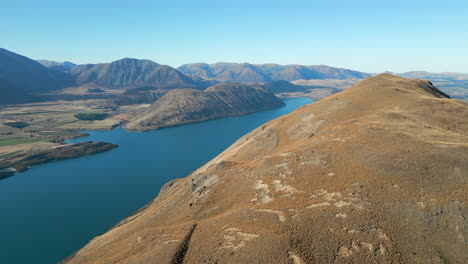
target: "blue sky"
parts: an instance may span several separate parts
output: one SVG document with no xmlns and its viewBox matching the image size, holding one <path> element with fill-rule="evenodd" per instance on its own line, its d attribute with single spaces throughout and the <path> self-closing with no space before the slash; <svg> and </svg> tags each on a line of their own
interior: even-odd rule
<svg viewBox="0 0 468 264">
<path fill-rule="evenodd" d="M 43 1 L 31 0 L 0 0 L 0 47 L 10 50 L 35 59 L 66 60 L 78 63 L 108 62 L 125 57 L 144 58 L 176 67 L 184 63 L 201 62 L 236 62 L 298 64 L 323 64 L 371 72 L 393 71 L 398 72 L 414 70 L 468 72 L 468 1 L 398 0 L 389 1 L 339 0 L 285 0 L 281 1 L 245 0 L 194 0 L 190 1 L 178 0 L 154 1 L 135 0 L 131 1 L 109 0 Z"/>
</svg>

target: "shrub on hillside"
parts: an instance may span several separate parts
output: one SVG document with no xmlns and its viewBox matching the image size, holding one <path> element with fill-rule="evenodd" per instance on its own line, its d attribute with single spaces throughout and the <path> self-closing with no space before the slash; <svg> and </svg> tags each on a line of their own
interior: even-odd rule
<svg viewBox="0 0 468 264">
<path fill-rule="evenodd" d="M 93 112 L 86 112 L 82 113 L 79 113 L 74 115 L 74 117 L 80 120 L 101 120 L 105 119 L 108 115 L 107 113 Z"/>
</svg>

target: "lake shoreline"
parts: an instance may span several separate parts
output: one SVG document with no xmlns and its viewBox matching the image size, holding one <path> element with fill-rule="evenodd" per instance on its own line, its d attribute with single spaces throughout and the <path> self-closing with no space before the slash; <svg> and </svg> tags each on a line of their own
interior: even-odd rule
<svg viewBox="0 0 468 264">
<path fill-rule="evenodd" d="M 96 154 L 112 150 L 118 146 L 112 143 L 100 142 L 82 142 L 84 143 L 65 144 L 61 146 L 48 150 L 33 151 L 28 153 L 17 154 L 0 161 L 0 170 L 5 169 L 12 168 L 15 170 L 0 172 L 0 180 L 13 176 L 17 172 L 22 172 L 28 170 L 31 166 L 38 165 L 55 161 L 69 159 Z"/>
<path fill-rule="evenodd" d="M 111 151 L 89 156 L 46 163 L 0 181 L 0 205 L 3 209 L 4 216 L 0 222 L 0 232 L 3 238 L 0 242 L 0 263 L 18 264 L 25 263 L 47 264 L 57 263 L 71 255 L 92 239 L 117 225 L 124 219 L 149 203 L 157 196 L 163 185 L 177 178 L 183 178 L 211 160 L 245 134 L 271 120 L 289 113 L 302 105 L 312 103 L 308 98 L 285 99 L 286 107 L 244 115 L 213 120 L 141 133 L 129 132 L 120 127 L 110 130 L 79 130 L 90 135 L 83 138 L 69 139 L 66 143 L 73 144 L 87 141 L 102 142 L 111 142 L 119 146 Z M 24 254 L 24 248 L 28 248 L 28 254 Z"/>
<path fill-rule="evenodd" d="M 42 150 L 34 151 L 31 153 L 18 153 L 7 158 L 0 159 L 0 169 L 13 168 L 16 170 L 10 172 L 0 173 L 0 181 L 13 176 L 18 172 L 24 171 L 30 168 L 30 166 L 42 164 L 55 161 L 80 157 L 99 153 L 111 150 L 119 146 L 106 142 L 94 142 L 89 146 L 94 150 L 86 152 L 82 151 L 79 145 L 77 146 L 72 143 L 68 143 L 66 142 L 72 139 L 85 138 L 91 135 L 90 134 L 79 130 L 72 130 L 69 132 L 77 133 L 77 135 L 64 138 L 63 141 L 65 144 L 48 148 Z M 153 129 L 141 130 L 135 130 L 127 129 L 125 125 L 127 122 L 121 122 L 106 129 L 89 130 L 92 131 L 109 131 L 120 127 L 129 132 L 147 132 L 192 124 L 233 117 L 248 115 L 284 107 L 285 105 L 274 108 L 248 112 L 240 114 L 236 114 L 225 116 L 202 120 L 196 120 L 178 124 L 169 125 L 162 127 Z M 69 148 L 76 152 L 71 156 L 62 151 L 55 151 L 61 148 Z M 33 156 L 47 156 L 47 155 L 52 157 L 41 161 Z M 107 146 L 103 148 L 102 144 Z M 281 98 L 282 101 L 286 98 Z"/>
</svg>

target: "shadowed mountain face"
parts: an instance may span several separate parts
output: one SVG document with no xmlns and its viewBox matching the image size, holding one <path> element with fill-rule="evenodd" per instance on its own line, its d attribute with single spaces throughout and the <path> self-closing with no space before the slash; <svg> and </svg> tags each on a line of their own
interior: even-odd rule
<svg viewBox="0 0 468 264">
<path fill-rule="evenodd" d="M 198 63 L 194 64 L 184 64 L 177 69 L 186 74 L 197 76 L 206 79 L 211 79 L 223 82 L 259 82 L 261 83 L 278 80 L 283 80 L 290 81 L 304 79 L 360 79 L 370 77 L 370 74 L 344 69 L 331 67 L 323 65 L 310 66 L 298 65 L 290 65 L 262 64 L 258 65 L 246 63 L 219 63 L 213 64 Z"/>
<path fill-rule="evenodd" d="M 58 62 L 45 60 L 38 60 L 36 61 L 48 68 L 59 71 L 68 72 L 72 70 L 73 68 L 77 66 L 76 64 L 66 61 L 62 62 Z"/>
<path fill-rule="evenodd" d="M 148 60 L 141 60 L 125 58 L 111 63 L 101 64 L 94 64 L 80 65 L 74 68 L 71 72 L 76 78 L 77 82 L 82 84 L 91 83 L 107 88 L 118 89 L 122 88 L 126 89 L 130 88 L 149 87 L 164 89 L 179 88 L 206 88 L 210 84 L 198 78 L 192 78 L 187 76 L 167 65 L 161 65 Z"/>
<path fill-rule="evenodd" d="M 34 95 L 21 91 L 17 89 L 10 83 L 6 80 L 0 77 L 0 91 L 1 95 L 0 100 L 0 105 L 3 104 L 7 104 L 18 103 L 27 102 L 29 98 L 30 99 L 34 98 Z"/>
<path fill-rule="evenodd" d="M 126 128 L 132 130 L 151 130 L 171 126 L 209 120 L 217 118 L 233 116 L 261 111 L 283 106 L 283 102 L 262 86 L 257 84 L 248 85 L 235 83 L 224 83 L 212 86 L 203 91 L 191 89 L 178 89 L 172 90 L 165 94 L 152 105 L 141 113 L 137 113 L 134 120 L 127 124 Z"/>
<path fill-rule="evenodd" d="M 12 103 L 25 102 L 33 98 L 35 93 L 50 92 L 65 87 L 73 85 L 73 78 L 65 73 L 47 68 L 35 61 L 28 58 L 1 48 L 0 49 L 0 92 L 1 94 L 0 103 Z"/>
<path fill-rule="evenodd" d="M 96 238 L 64 263 L 151 263 L 155 260 L 162 263 L 467 263 L 466 244 L 468 213 L 466 191 L 468 177 L 468 103 L 448 98 L 427 81 L 406 79 L 386 74 L 382 74 L 365 80 L 346 90 L 309 105 L 304 106 L 289 114 L 269 122 L 241 138 L 220 155 L 185 178 L 175 180 L 165 185 L 156 199 L 106 233 Z"/>
</svg>

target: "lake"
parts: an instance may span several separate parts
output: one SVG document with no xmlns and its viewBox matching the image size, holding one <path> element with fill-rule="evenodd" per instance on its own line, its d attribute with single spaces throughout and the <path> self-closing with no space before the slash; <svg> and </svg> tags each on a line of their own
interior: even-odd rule
<svg viewBox="0 0 468 264">
<path fill-rule="evenodd" d="M 312 103 L 308 98 L 289 98 L 284 100 L 286 106 L 272 110 L 241 116 L 226 118 L 147 132 L 128 132 L 120 128 L 109 131 L 85 131 L 91 136 L 72 140 L 68 142 L 95 141 L 102 141 L 118 144 L 118 148 L 104 153 L 40 165 L 6 179 L 0 181 L 0 263 L 11 264 L 25 263 L 44 264 L 56 263 L 72 254 L 86 244 L 92 238 L 105 232 L 118 222 L 155 198 L 163 184 L 173 179 L 185 177 L 219 154 L 236 140 L 253 129 L 270 120 L 288 113 L 305 104 Z"/>
</svg>

